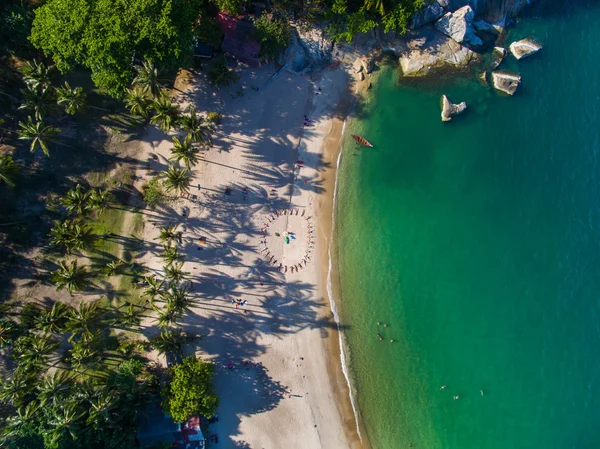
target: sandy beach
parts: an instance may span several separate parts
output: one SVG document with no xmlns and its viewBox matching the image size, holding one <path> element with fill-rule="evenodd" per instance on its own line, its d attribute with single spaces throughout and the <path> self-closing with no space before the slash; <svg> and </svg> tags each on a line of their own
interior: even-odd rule
<svg viewBox="0 0 600 449">
<path fill-rule="evenodd" d="M 333 66 L 312 77 L 293 75 L 269 65 L 258 68 L 239 67 L 240 82 L 226 89 L 212 90 L 202 75 L 190 76 L 176 99 L 184 109 L 191 103 L 201 112 L 217 111 L 224 115 L 222 124 L 217 127 L 213 147 L 204 151 L 202 160 L 193 170 L 191 195 L 168 207 L 145 211 L 145 240 L 151 246 L 143 263 L 158 273 L 162 266 L 156 237 L 162 225 L 179 224 L 184 236 L 179 248 L 187 254 L 186 270 L 193 284 L 195 304 L 183 321 L 184 330 L 202 337 L 187 351 L 217 363 L 216 387 L 221 399 L 218 422 L 210 427 L 219 437 L 220 448 L 346 448 L 361 447 L 339 358 L 338 331 L 331 312 L 325 286 L 336 160 L 343 120 L 351 90 L 347 68 Z M 171 137 L 152 127 L 144 144 L 150 167 L 140 174 L 144 180 L 167 167 Z M 159 333 L 154 321 L 148 320 L 145 334 Z"/>
</svg>

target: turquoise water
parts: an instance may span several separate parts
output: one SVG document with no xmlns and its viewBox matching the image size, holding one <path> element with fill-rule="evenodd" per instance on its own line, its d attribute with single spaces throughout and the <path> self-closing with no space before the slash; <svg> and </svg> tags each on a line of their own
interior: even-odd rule
<svg viewBox="0 0 600 449">
<path fill-rule="evenodd" d="M 600 7 L 577 3 L 555 2 L 554 7 L 520 22 L 510 33 L 509 41 L 532 34 L 546 45 L 543 51 L 531 59 L 508 64 L 523 74 L 523 89 L 513 98 L 500 96 L 473 80 L 442 82 L 425 87 L 399 86 L 395 70 L 382 71 L 371 97 L 349 128 L 369 138 L 377 148 L 357 151 L 347 134 L 339 175 L 335 238 L 341 278 L 341 319 L 349 349 L 349 366 L 364 430 L 374 449 L 415 447 L 430 449 L 600 448 L 600 169 L 599 165 L 600 89 Z M 466 100 L 470 107 L 464 116 L 446 125 L 440 121 L 439 98 L 445 92 L 455 102 Z"/>
</svg>

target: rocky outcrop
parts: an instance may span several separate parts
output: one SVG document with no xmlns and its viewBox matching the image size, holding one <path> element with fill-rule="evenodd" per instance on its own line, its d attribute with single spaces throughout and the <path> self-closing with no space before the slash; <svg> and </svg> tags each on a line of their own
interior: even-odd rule
<svg viewBox="0 0 600 449">
<path fill-rule="evenodd" d="M 523 7 L 531 2 L 531 0 L 436 0 L 448 11 L 454 11 L 468 4 L 474 11 L 476 16 L 480 17 L 488 22 L 495 24 L 504 24 L 508 18 L 517 14 Z"/>
<path fill-rule="evenodd" d="M 497 68 L 502 62 L 503 61 L 505 56 L 506 56 L 506 51 L 507 50 L 502 47 L 494 47 L 492 54 L 492 61 L 489 68 L 493 69 Z"/>
<path fill-rule="evenodd" d="M 333 44 L 324 34 L 323 30 L 316 28 L 306 29 L 299 27 L 294 29 L 292 36 L 292 42 L 285 52 L 283 60 L 278 61 L 283 64 L 287 64 L 287 70 L 293 73 L 300 74 L 306 74 L 323 67 L 330 62 L 332 54 Z"/>
<path fill-rule="evenodd" d="M 427 26 L 408 35 L 406 40 L 396 41 L 385 47 L 399 55 L 399 62 L 404 77 L 420 77 L 439 70 L 450 69 L 463 69 L 480 60 L 480 55 L 438 32 L 432 27 Z"/>
<path fill-rule="evenodd" d="M 441 32 L 459 43 L 470 44 L 468 45 L 478 46 L 483 44 L 482 40 L 475 34 L 475 29 L 473 25 L 474 12 L 471 6 L 467 5 L 453 12 L 448 12 L 440 19 L 435 23 L 435 27 Z"/>
<path fill-rule="evenodd" d="M 446 11 L 445 11 L 444 7 L 440 4 L 438 0 L 434 0 L 433 2 L 415 13 L 413 16 L 410 27 L 412 29 L 420 28 L 422 26 L 433 22 L 437 20 L 443 16 Z"/>
<path fill-rule="evenodd" d="M 542 49 L 542 45 L 533 39 L 531 38 L 527 38 L 512 43 L 509 47 L 510 51 L 517 60 L 530 56 L 536 53 Z"/>
<path fill-rule="evenodd" d="M 452 117 L 461 113 L 465 111 L 468 105 L 464 101 L 458 104 L 454 104 L 449 101 L 446 95 L 442 95 L 441 102 L 442 108 L 441 117 L 442 121 L 446 122 L 452 120 Z"/>
<path fill-rule="evenodd" d="M 514 95 L 521 82 L 521 76 L 517 74 L 512 73 L 503 71 L 493 71 L 492 74 L 492 84 L 495 89 L 509 95 Z"/>
</svg>

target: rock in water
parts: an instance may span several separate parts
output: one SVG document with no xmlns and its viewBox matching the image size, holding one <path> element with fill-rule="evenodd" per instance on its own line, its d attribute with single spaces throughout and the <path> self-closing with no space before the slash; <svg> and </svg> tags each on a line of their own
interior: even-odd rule
<svg viewBox="0 0 600 449">
<path fill-rule="evenodd" d="M 495 69 L 496 68 L 501 64 L 503 60 L 506 55 L 506 50 L 502 47 L 494 47 L 493 52 L 493 59 L 491 65 L 491 69 Z"/>
<path fill-rule="evenodd" d="M 478 46 L 483 44 L 482 40 L 475 34 L 475 30 L 473 24 L 474 12 L 470 5 L 466 5 L 453 12 L 449 12 L 436 22 L 435 27 L 441 32 L 459 43 L 463 43 Z"/>
<path fill-rule="evenodd" d="M 424 76 L 441 69 L 463 69 L 480 60 L 480 55 L 440 33 L 433 28 L 426 26 L 408 35 L 408 39 L 397 41 L 397 45 L 387 47 L 400 55 L 399 61 L 404 77 L 417 77 Z"/>
<path fill-rule="evenodd" d="M 519 41 L 513 42 L 509 47 L 510 51 L 517 60 L 524 58 L 536 53 L 542 49 L 542 45 L 538 43 L 538 42 L 531 38 L 526 38 Z"/>
<path fill-rule="evenodd" d="M 446 122 L 452 120 L 452 117 L 461 113 L 467 108 L 467 104 L 464 101 L 458 104 L 454 104 L 449 101 L 446 95 L 442 95 L 441 101 L 442 105 L 442 111 L 441 115 L 442 121 Z"/>
<path fill-rule="evenodd" d="M 500 91 L 509 95 L 513 95 L 515 93 L 521 82 L 521 76 L 517 74 L 512 73 L 503 71 L 493 71 L 492 74 L 492 83 L 494 88 Z"/>
</svg>

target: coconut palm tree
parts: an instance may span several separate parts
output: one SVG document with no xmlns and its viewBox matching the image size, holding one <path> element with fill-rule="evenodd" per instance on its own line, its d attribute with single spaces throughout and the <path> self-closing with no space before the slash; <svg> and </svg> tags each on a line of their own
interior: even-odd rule
<svg viewBox="0 0 600 449">
<path fill-rule="evenodd" d="M 51 280 L 57 285 L 57 292 L 66 286 L 70 294 L 75 290 L 80 291 L 84 289 L 88 284 L 88 273 L 84 267 L 78 267 L 76 259 L 67 267 L 66 261 L 60 261 L 60 268 L 51 276 Z"/>
<path fill-rule="evenodd" d="M 164 185 L 168 192 L 169 191 L 173 190 L 177 192 L 181 195 L 184 193 L 188 193 L 191 182 L 191 176 L 187 168 L 180 168 L 170 165 L 167 171 L 162 174 L 164 178 Z"/>
<path fill-rule="evenodd" d="M 69 213 L 75 213 L 79 216 L 85 216 L 87 212 L 91 210 L 92 206 L 90 203 L 91 195 L 91 191 L 83 191 L 81 185 L 77 183 L 75 189 L 70 189 L 66 194 L 61 200 L 62 205 L 65 206 Z"/>
<path fill-rule="evenodd" d="M 40 147 L 46 156 L 49 156 L 49 151 L 47 145 L 48 143 L 52 142 L 56 143 L 56 138 L 61 130 L 55 127 L 45 125 L 41 120 L 37 120 L 34 123 L 30 115 L 26 123 L 19 122 L 20 129 L 18 133 L 20 140 L 31 140 L 30 151 L 35 152 L 38 146 Z"/>
<path fill-rule="evenodd" d="M 118 260 L 107 263 L 103 270 L 106 276 L 110 276 L 115 275 L 122 273 L 122 271 L 126 264 L 124 260 L 120 259 L 116 259 Z"/>
<path fill-rule="evenodd" d="M 70 309 L 69 319 L 66 325 L 66 330 L 73 334 L 69 337 L 69 341 L 72 341 L 77 338 L 86 341 L 91 341 L 94 337 L 92 329 L 103 311 L 100 307 L 98 302 L 85 303 L 81 300 L 78 306 L 79 307 Z"/>
<path fill-rule="evenodd" d="M 104 212 L 109 206 L 113 200 L 112 194 L 107 190 L 98 189 L 94 189 L 90 192 L 89 201 L 89 205 L 92 210 L 96 210 L 100 214 Z"/>
<path fill-rule="evenodd" d="M 56 92 L 51 86 L 34 88 L 27 86 L 27 88 L 22 90 L 21 91 L 23 98 L 23 104 L 18 108 L 26 111 L 33 112 L 36 120 L 41 121 L 43 117 L 51 114 L 56 111 Z"/>
<path fill-rule="evenodd" d="M 54 70 L 54 66 L 47 67 L 42 63 L 34 60 L 32 61 L 27 61 L 20 69 L 23 75 L 23 81 L 29 86 L 35 89 L 40 88 L 49 87 L 51 84 L 51 74 Z"/>
<path fill-rule="evenodd" d="M 156 322 L 157 320 L 157 326 L 162 329 L 167 329 L 172 326 L 177 324 L 177 319 L 179 318 L 175 312 L 167 310 L 162 310 L 156 309 L 157 315 Z"/>
<path fill-rule="evenodd" d="M 51 427 L 51 437 L 52 443 L 56 443 L 66 430 L 74 440 L 78 440 L 78 434 L 81 424 L 80 420 L 84 416 L 85 412 L 81 410 L 78 403 L 74 402 L 66 402 L 62 404 L 62 407 L 55 408 L 52 416 L 48 423 Z"/>
<path fill-rule="evenodd" d="M 224 87 L 237 82 L 240 76 L 238 75 L 228 67 L 227 62 L 224 55 L 222 57 L 215 59 L 213 63 L 209 69 L 208 75 L 208 79 L 211 84 L 218 88 Z"/>
<path fill-rule="evenodd" d="M 20 405 L 31 390 L 31 375 L 25 371 L 17 369 L 11 378 L 4 379 L 0 379 L 0 401 L 16 406 Z"/>
<path fill-rule="evenodd" d="M 146 288 L 142 294 L 142 296 L 146 297 L 150 303 L 153 303 L 155 297 L 162 292 L 163 288 L 164 280 L 158 280 L 152 276 L 146 276 L 144 279 L 147 284 Z"/>
<path fill-rule="evenodd" d="M 177 164 L 182 160 L 188 170 L 192 167 L 196 165 L 199 159 L 198 155 L 200 150 L 192 145 L 192 138 L 189 133 L 182 141 L 177 137 L 173 136 L 173 146 L 170 150 L 172 155 L 169 160 L 173 160 Z"/>
<path fill-rule="evenodd" d="M 0 156 L 0 183 L 3 182 L 10 187 L 14 187 L 15 183 L 14 181 L 16 177 L 20 170 L 20 166 L 14 162 L 13 157 L 9 155 Z"/>
<path fill-rule="evenodd" d="M 178 224 L 170 224 L 166 227 L 162 227 L 160 231 L 159 236 L 154 239 L 160 240 L 164 244 L 170 245 L 171 242 L 179 240 L 181 233 L 177 231 Z"/>
<path fill-rule="evenodd" d="M 69 308 L 63 303 L 56 301 L 52 307 L 41 311 L 34 319 L 36 324 L 36 328 L 44 332 L 51 333 L 60 333 L 65 330 L 69 312 Z"/>
<path fill-rule="evenodd" d="M 174 285 L 168 290 L 164 292 L 162 296 L 166 304 L 166 310 L 174 312 L 177 315 L 181 317 L 187 311 L 189 311 L 189 307 L 191 303 L 190 296 L 191 289 L 190 284 L 186 283 L 185 285 L 178 286 Z"/>
<path fill-rule="evenodd" d="M 142 91 L 146 94 L 150 93 L 153 97 L 157 97 L 160 95 L 162 87 L 159 78 L 157 68 L 149 61 L 145 61 L 140 65 L 136 66 L 136 70 L 137 74 L 133 81 L 133 83 L 141 87 Z"/>
<path fill-rule="evenodd" d="M 41 383 L 37 385 L 38 397 L 41 407 L 50 402 L 51 402 L 55 405 L 63 400 L 69 391 L 72 385 L 71 377 L 64 371 L 60 371 L 56 370 L 51 374 L 46 375 Z"/>
<path fill-rule="evenodd" d="M 72 88 L 66 80 L 64 86 L 56 88 L 57 101 L 58 105 L 64 107 L 66 113 L 70 115 L 74 115 L 84 110 L 87 104 L 86 101 L 86 95 L 81 87 L 76 87 Z"/>
<path fill-rule="evenodd" d="M 175 246 L 167 245 L 163 245 L 163 252 L 159 256 L 165 261 L 165 265 L 168 266 L 175 262 L 185 259 L 185 255 L 179 253 L 178 248 Z"/>
<path fill-rule="evenodd" d="M 151 101 L 141 88 L 137 86 L 132 89 L 128 89 L 125 99 L 126 106 L 132 114 L 140 117 L 147 118 L 149 114 L 149 110 L 151 106 Z"/>
<path fill-rule="evenodd" d="M 78 342 L 74 342 L 72 349 L 69 350 L 69 360 L 72 367 L 76 369 L 84 367 L 89 367 L 94 365 L 98 363 L 98 352 L 89 345 L 82 341 Z"/>
<path fill-rule="evenodd" d="M 53 246 L 63 247 L 69 255 L 75 250 L 80 251 L 90 245 L 92 241 L 91 228 L 85 224 L 75 220 L 67 220 L 57 223 L 51 230 L 50 235 L 51 239 L 49 243 Z"/>
<path fill-rule="evenodd" d="M 184 262 L 180 262 L 176 263 L 173 263 L 165 267 L 165 278 L 169 281 L 170 285 L 176 285 L 183 280 L 186 276 L 190 274 L 189 272 L 184 272 L 183 269 Z"/>
<path fill-rule="evenodd" d="M 160 95 L 154 98 L 153 104 L 154 114 L 150 119 L 150 123 L 159 125 L 160 129 L 167 133 L 173 128 L 178 119 L 179 113 L 179 108 L 173 104 L 172 98 L 168 94 L 163 91 Z"/>
<path fill-rule="evenodd" d="M 188 110 L 187 114 L 183 115 L 180 120 L 180 125 L 181 129 L 189 134 L 193 142 L 195 142 L 207 145 L 212 145 L 212 140 L 211 136 L 214 130 L 213 124 L 202 117 L 201 115 L 197 114 L 195 106 L 191 106 Z"/>
<path fill-rule="evenodd" d="M 106 388 L 96 389 L 95 395 L 89 401 L 89 405 L 88 416 L 86 420 L 86 424 L 96 430 L 102 430 L 108 425 L 114 425 L 115 423 L 113 413 L 119 404 L 119 398 L 118 393 L 114 390 L 110 390 Z"/>
<path fill-rule="evenodd" d="M 17 356 L 18 364 L 26 368 L 31 368 L 35 369 L 44 366 L 48 365 L 48 357 L 55 352 L 59 345 L 59 342 L 52 339 L 49 334 L 42 335 L 34 335 L 27 336 L 26 343 Z"/>
<path fill-rule="evenodd" d="M 177 329 L 173 330 L 167 329 L 161 332 L 160 336 L 153 338 L 151 342 L 153 346 L 160 354 L 175 353 L 181 353 L 183 345 L 187 340 L 183 333 L 181 329 Z"/>
<path fill-rule="evenodd" d="M 11 439 L 12 438 L 18 438 L 22 436 L 22 428 L 27 425 L 30 425 L 35 419 L 38 414 L 38 404 L 33 401 L 25 406 L 21 406 L 16 409 L 15 413 L 7 417 L 5 422 L 5 426 L 3 430 L 3 442 Z"/>
<path fill-rule="evenodd" d="M 120 314 L 115 320 L 115 324 L 119 323 L 128 326 L 139 326 L 144 312 L 146 311 L 145 307 L 141 307 L 137 306 L 132 303 L 129 303 L 123 312 L 119 312 Z"/>
<path fill-rule="evenodd" d="M 16 336 L 17 335 L 18 327 L 15 322 L 5 318 L 0 320 L 0 349 L 7 345 L 11 344 Z"/>
</svg>

